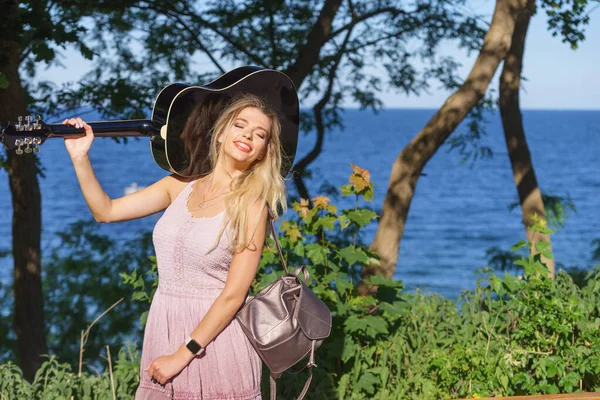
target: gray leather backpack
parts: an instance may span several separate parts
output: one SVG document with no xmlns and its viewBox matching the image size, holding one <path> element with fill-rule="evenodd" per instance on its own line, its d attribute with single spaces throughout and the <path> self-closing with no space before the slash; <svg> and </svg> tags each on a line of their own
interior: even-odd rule
<svg viewBox="0 0 600 400">
<path fill-rule="evenodd" d="M 305 368 L 309 367 L 309 376 L 298 399 L 303 399 L 307 392 L 312 379 L 312 367 L 316 367 L 314 360 L 314 352 L 330 334 L 332 322 L 331 311 L 300 279 L 299 274 L 303 273 L 305 282 L 308 282 L 309 274 L 305 266 L 297 267 L 293 273 L 289 273 L 275 230 L 270 212 L 271 233 L 276 245 L 285 273 L 284 275 L 261 291 L 254 297 L 249 299 L 235 316 L 253 346 L 270 371 L 270 394 L 272 400 L 276 399 L 276 381 L 286 370 L 308 356 L 308 362 L 299 372 Z"/>
</svg>

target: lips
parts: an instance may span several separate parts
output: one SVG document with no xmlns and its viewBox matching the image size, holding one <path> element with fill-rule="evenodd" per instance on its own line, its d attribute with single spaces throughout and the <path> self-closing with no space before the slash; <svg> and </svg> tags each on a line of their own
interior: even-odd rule
<svg viewBox="0 0 600 400">
<path fill-rule="evenodd" d="M 248 144 L 240 141 L 236 141 L 235 143 L 234 141 L 235 146 L 241 151 L 248 153 L 252 150 L 252 147 Z"/>
</svg>

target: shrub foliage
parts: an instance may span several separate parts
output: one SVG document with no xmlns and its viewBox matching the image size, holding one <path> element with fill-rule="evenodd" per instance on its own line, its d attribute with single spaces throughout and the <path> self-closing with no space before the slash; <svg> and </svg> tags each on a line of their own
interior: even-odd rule
<svg viewBox="0 0 600 400">
<path fill-rule="evenodd" d="M 463 292 L 457 300 L 450 300 L 435 294 L 407 293 L 399 281 L 373 275 L 367 283 L 378 289 L 369 296 L 358 296 L 357 289 L 361 268 L 368 263 L 377 262 L 377 257 L 361 240 L 361 229 L 378 218 L 376 212 L 358 205 L 372 198 L 374 188 L 367 171 L 354 166 L 349 183 L 341 188 L 342 195 L 356 197 L 356 207 L 340 210 L 325 196 L 312 199 L 312 204 L 305 200 L 293 204 L 294 215 L 279 225 L 280 238 L 288 266 L 307 265 L 310 273 L 310 286 L 329 306 L 333 314 L 333 332 L 317 352 L 317 367 L 308 399 L 430 399 L 560 393 L 600 390 L 600 333 L 600 271 L 589 272 L 584 285 L 576 285 L 567 273 L 560 272 L 551 280 L 540 256 L 552 257 L 547 243 L 518 242 L 511 250 L 515 255 L 514 261 L 523 271 L 522 277 L 507 273 L 497 275 L 489 268 L 482 270 L 475 290 Z M 61 398 L 96 399 L 113 398 L 109 371 L 95 372 L 89 370 L 78 376 L 68 364 L 51 357 L 39 371 L 33 383 L 25 383 L 18 368 L 10 362 L 0 366 L 0 393 L 6 398 Z M 125 345 L 113 363 L 114 389 L 119 399 L 132 398 L 139 379 L 139 354 L 133 346 Z M 149 272 L 122 273 L 122 280 L 134 290 L 133 299 L 148 304 L 156 288 L 156 266 L 153 258 Z M 251 288 L 254 293 L 275 280 L 282 272 L 274 244 L 270 240 L 261 260 L 258 277 Z M 283 398 L 292 398 L 298 394 L 306 378 L 305 374 L 282 376 L 278 394 Z M 537 220 L 533 228 L 536 232 L 552 233 L 543 220 Z M 264 371 L 265 388 L 268 383 L 268 373 Z"/>
</svg>

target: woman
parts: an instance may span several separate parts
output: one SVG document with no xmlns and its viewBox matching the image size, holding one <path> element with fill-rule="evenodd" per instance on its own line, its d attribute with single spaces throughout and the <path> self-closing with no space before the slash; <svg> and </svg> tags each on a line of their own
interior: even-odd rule
<svg viewBox="0 0 600 400">
<path fill-rule="evenodd" d="M 244 302 L 258 266 L 266 234 L 268 210 L 286 209 L 284 184 L 281 175 L 280 124 L 276 114 L 255 96 L 245 95 L 231 102 L 214 125 L 210 147 L 211 173 L 197 179 L 184 179 L 175 175 L 168 176 L 138 192 L 113 200 L 104 192 L 94 174 L 88 156 L 94 136 L 91 128 L 79 118 L 64 121 L 68 124 L 85 128 L 86 136 L 65 141 L 86 201 L 96 220 L 100 222 L 114 222 L 143 217 L 167 209 L 156 225 L 153 236 L 160 278 L 158 288 L 152 302 L 145 331 L 141 365 L 141 381 L 135 399 L 260 399 L 261 361 L 233 317 Z"/>
</svg>

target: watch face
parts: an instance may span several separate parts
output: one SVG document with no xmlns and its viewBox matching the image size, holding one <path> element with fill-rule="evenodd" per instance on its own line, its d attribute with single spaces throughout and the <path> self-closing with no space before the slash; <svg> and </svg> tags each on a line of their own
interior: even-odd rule
<svg viewBox="0 0 600 400">
<path fill-rule="evenodd" d="M 186 346 L 192 353 L 197 354 L 201 349 L 201 347 L 199 343 L 192 339 L 192 340 L 189 341 Z"/>
</svg>

